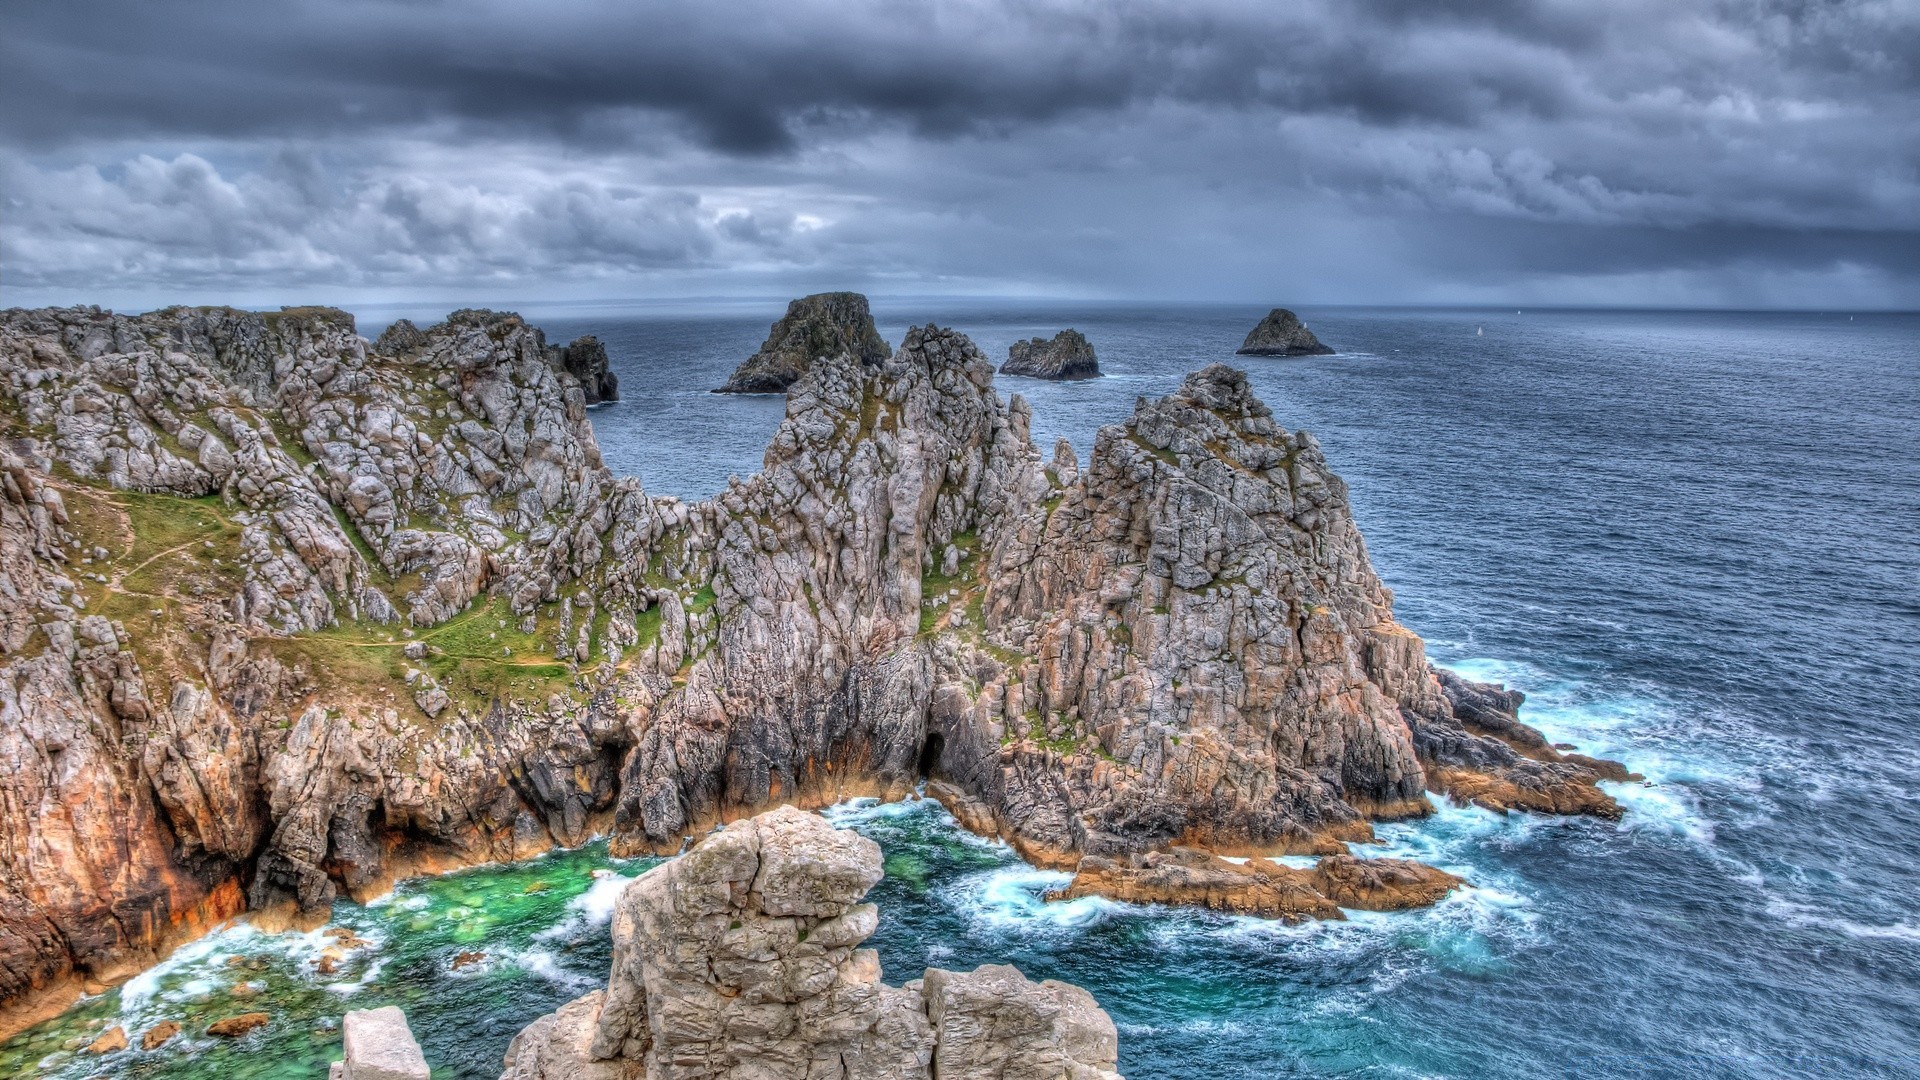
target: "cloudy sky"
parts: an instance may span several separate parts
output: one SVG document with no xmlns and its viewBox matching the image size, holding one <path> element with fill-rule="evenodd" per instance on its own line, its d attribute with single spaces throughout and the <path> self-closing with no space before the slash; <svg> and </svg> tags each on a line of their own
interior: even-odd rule
<svg viewBox="0 0 1920 1080">
<path fill-rule="evenodd" d="M 4 0 L 0 19 L 0 304 L 230 302 L 500 301 L 787 294 L 839 286 L 895 295 L 959 294 L 1315 303 L 1448 302 L 1920 308 L 1920 0 L 920 0 L 503 3 L 435 0 Z"/>
</svg>

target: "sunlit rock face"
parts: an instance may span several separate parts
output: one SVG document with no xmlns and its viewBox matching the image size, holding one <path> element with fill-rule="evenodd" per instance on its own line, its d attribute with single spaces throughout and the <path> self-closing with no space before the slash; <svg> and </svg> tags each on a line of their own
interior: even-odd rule
<svg viewBox="0 0 1920 1080">
<path fill-rule="evenodd" d="M 1057 981 L 1031 982 L 1012 967 L 988 965 L 966 974 L 929 968 L 923 978 L 895 988 L 881 981 L 878 955 L 860 946 L 876 928 L 880 912 L 861 900 L 883 874 L 880 847 L 850 830 L 836 830 L 815 814 L 783 807 L 726 827 L 681 857 L 645 873 L 622 893 L 613 922 L 615 949 L 610 985 L 528 1025 L 507 1051 L 503 1080 L 663 1080 L 667 1078 L 906 1080 L 913 1078 L 984 1080 L 1017 1077 L 1116 1080 L 1117 1035 L 1113 1023 L 1086 991 Z"/>
<path fill-rule="evenodd" d="M 1309 435 L 1284 429 L 1232 369 L 1215 365 L 1102 431 L 1084 467 L 1064 444 L 1045 460 L 1030 441 L 1027 404 L 995 392 L 991 362 L 961 333 L 922 326 L 886 355 L 822 355 L 794 385 L 760 473 L 699 504 L 651 495 L 602 467 L 582 385 L 535 329 L 511 314 L 468 310 L 367 343 L 342 311 L 199 308 L 124 317 L 85 308 L 0 314 L 0 837 L 0 996 L 15 1027 L 24 1008 L 129 972 L 178 940 L 247 906 L 320 914 L 338 894 L 375 895 L 397 874 L 526 855 L 610 831 L 619 851 L 672 853 L 716 824 L 781 803 L 816 806 L 859 795 L 900 797 L 930 780 L 965 823 L 1056 866 L 1186 844 L 1222 851 L 1337 851 L 1378 818 L 1426 813 L 1429 788 L 1503 808 L 1612 814 L 1594 780 L 1615 766 L 1557 752 L 1515 718 L 1518 696 L 1435 674 L 1372 571 L 1339 481 Z"/>
</svg>

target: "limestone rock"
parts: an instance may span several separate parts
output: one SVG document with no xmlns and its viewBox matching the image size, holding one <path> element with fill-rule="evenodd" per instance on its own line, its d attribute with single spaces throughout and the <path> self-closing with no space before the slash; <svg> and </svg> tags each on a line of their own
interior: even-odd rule
<svg viewBox="0 0 1920 1080">
<path fill-rule="evenodd" d="M 1008 359 L 1000 368 L 1001 374 L 1053 380 L 1067 380 L 1097 377 L 1100 373 L 1094 350 L 1086 338 L 1078 330 L 1068 329 L 1061 331 L 1050 340 L 1036 337 L 1029 340 L 1016 342 L 1010 347 Z"/>
<path fill-rule="evenodd" d="M 331 1080 L 429 1080 L 430 1071 L 421 1048 L 413 1036 L 403 1011 L 397 1007 L 388 1006 L 370 1010 L 349 1010 L 343 1018 L 343 1059 L 333 1066 Z"/>
<path fill-rule="evenodd" d="M 878 364 L 891 356 L 891 348 L 877 333 L 866 296 L 851 292 L 831 292 L 807 296 L 791 302 L 785 315 L 775 323 L 760 349 L 738 367 L 719 393 L 771 393 L 787 391 L 819 358 L 846 355 L 868 365 Z"/>
<path fill-rule="evenodd" d="M 1291 310 L 1275 308 L 1250 332 L 1237 352 L 1241 355 L 1272 356 L 1332 355 L 1336 351 L 1322 344 Z"/>
<path fill-rule="evenodd" d="M 976 1080 L 1018 1077 L 1116 1080 L 1117 1034 L 1111 1021 L 1083 989 L 1055 982 L 1032 983 L 1012 967 L 988 966 L 966 974 L 929 969 L 922 980 L 898 988 L 881 983 L 877 954 L 858 947 L 877 927 L 878 910 L 859 901 L 883 873 L 880 850 L 873 842 L 804 811 L 783 807 L 714 832 L 681 858 L 652 869 L 625 889 L 613 922 L 615 953 L 609 986 L 536 1021 L 521 1032 L 507 1051 L 503 1080 L 652 1080 L 685 1077 L 773 1080 L 821 1077 Z"/>
</svg>

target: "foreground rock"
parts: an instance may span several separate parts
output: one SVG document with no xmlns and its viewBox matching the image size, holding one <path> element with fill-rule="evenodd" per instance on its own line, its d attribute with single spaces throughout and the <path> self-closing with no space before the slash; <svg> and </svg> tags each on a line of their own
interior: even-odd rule
<svg viewBox="0 0 1920 1080">
<path fill-rule="evenodd" d="M 1396 859 L 1361 859 L 1346 855 L 1323 856 L 1314 869 L 1295 869 L 1260 857 L 1234 862 L 1191 848 L 1175 848 L 1118 861 L 1094 856 L 1083 858 L 1069 886 L 1047 893 L 1048 901 L 1062 901 L 1094 896 L 1135 903 L 1201 907 L 1224 912 L 1293 921 L 1344 918 L 1341 908 L 1388 911 L 1430 906 L 1464 883 L 1457 877 L 1420 863 Z"/>
<path fill-rule="evenodd" d="M 1001 374 L 1053 380 L 1068 380 L 1098 377 L 1100 373 L 1094 350 L 1086 338 L 1076 330 L 1068 329 L 1060 332 L 1050 340 L 1036 337 L 1025 341 L 1016 342 L 1010 347 L 1008 359 L 999 370 Z"/>
<path fill-rule="evenodd" d="M 1227 851 L 1324 854 L 1371 835 L 1369 822 L 1429 813 L 1428 790 L 1500 810 L 1618 815 L 1597 780 L 1627 775 L 1616 765 L 1559 751 L 1518 720 L 1519 695 L 1436 672 L 1373 571 L 1341 483 L 1309 434 L 1284 429 L 1232 368 L 1213 366 L 1102 430 L 1084 462 L 1064 443 L 1045 459 L 1033 444 L 1026 402 L 995 393 L 992 364 L 963 334 L 914 327 L 893 356 L 821 355 L 792 389 L 760 473 L 699 504 L 651 495 L 602 467 L 582 383 L 517 315 L 472 310 L 366 342 L 343 311 L 180 308 L 131 317 L 84 308 L 0 313 L 0 838 L 0 1037 L 245 909 L 321 923 L 336 897 L 377 895 L 397 875 L 526 856 L 607 832 L 620 852 L 675 852 L 716 825 L 784 802 L 818 807 L 850 796 L 905 797 L 927 781 L 968 825 L 1059 868 L 1187 845 Z"/>
<path fill-rule="evenodd" d="M 614 919 L 614 962 L 608 986 L 533 1022 L 515 1038 L 506 1055 L 503 1080 L 660 1080 L 675 1078 L 903 1080 L 998 1080 L 1015 1077 L 1117 1080 L 1115 1026 L 1085 990 L 1055 981 L 1033 983 L 1011 967 L 990 965 L 965 974 L 929 968 L 923 978 L 895 988 L 882 982 L 877 954 L 858 947 L 878 926 L 877 907 L 859 902 L 883 874 L 879 846 L 806 812 L 784 807 L 728 826 L 678 859 L 649 870 L 622 893 Z"/>
<path fill-rule="evenodd" d="M 1276 308 L 1271 311 L 1248 335 L 1237 352 L 1241 355 L 1275 356 L 1332 355 L 1336 351 L 1321 343 L 1291 310 Z"/>
<path fill-rule="evenodd" d="M 813 294 L 791 302 L 785 316 L 775 323 L 760 350 L 738 367 L 718 393 L 784 393 L 821 358 L 845 355 L 868 365 L 881 363 L 891 355 L 891 349 L 877 332 L 866 296 L 851 292 Z"/>
<path fill-rule="evenodd" d="M 413 1036 L 404 1013 L 398 1007 L 389 1006 L 370 1010 L 348 1010 L 343 1019 L 343 1059 L 330 1066 L 329 1080 L 429 1080 L 430 1070 L 420 1046 Z"/>
</svg>

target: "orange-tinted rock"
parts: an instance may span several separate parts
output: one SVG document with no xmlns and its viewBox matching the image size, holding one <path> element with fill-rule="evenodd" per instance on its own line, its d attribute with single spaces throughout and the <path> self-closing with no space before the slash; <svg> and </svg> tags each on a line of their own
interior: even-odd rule
<svg viewBox="0 0 1920 1080">
<path fill-rule="evenodd" d="M 114 1026 L 87 1045 L 84 1052 L 93 1055 L 107 1054 L 127 1049 L 129 1044 L 124 1028 L 119 1026 Z"/>
<path fill-rule="evenodd" d="M 207 1028 L 207 1035 L 224 1038 L 238 1038 L 271 1022 L 271 1016 L 265 1012 L 250 1012 L 216 1021 Z"/>
<path fill-rule="evenodd" d="M 146 1050 L 152 1050 L 164 1045 L 181 1032 L 181 1025 L 174 1021 L 168 1020 L 155 1025 L 146 1031 L 141 1040 L 141 1049 Z"/>
<path fill-rule="evenodd" d="M 1342 908 L 1377 911 L 1393 911 L 1430 906 L 1464 883 L 1462 879 L 1433 867 L 1412 860 L 1358 858 L 1348 854 L 1323 857 L 1313 872 L 1317 890 Z"/>
<path fill-rule="evenodd" d="M 1457 877 L 1413 861 L 1392 859 L 1362 859 L 1347 855 L 1324 856 L 1314 869 L 1294 869 L 1261 857 L 1237 863 L 1194 849 L 1177 848 L 1133 856 L 1124 862 L 1096 856 L 1085 857 L 1069 886 L 1046 894 L 1049 902 L 1095 895 L 1126 902 L 1198 907 L 1228 913 L 1296 921 L 1308 918 L 1343 919 L 1340 907 L 1386 911 L 1431 905 L 1463 882 Z"/>
</svg>

